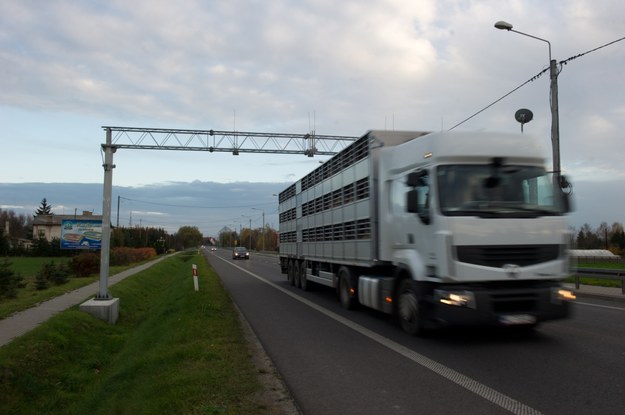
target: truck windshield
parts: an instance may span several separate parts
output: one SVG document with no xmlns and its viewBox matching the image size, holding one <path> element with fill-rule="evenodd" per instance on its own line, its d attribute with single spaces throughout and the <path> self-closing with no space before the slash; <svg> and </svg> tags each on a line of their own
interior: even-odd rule
<svg viewBox="0 0 625 415">
<path fill-rule="evenodd" d="M 560 190 L 554 187 L 553 173 L 547 173 L 544 168 L 533 166 L 501 165 L 494 163 L 479 165 L 446 165 L 437 167 L 438 200 L 441 214 L 448 216 L 465 216 L 523 218 L 551 215 L 560 215 L 564 213 L 562 194 Z"/>
</svg>

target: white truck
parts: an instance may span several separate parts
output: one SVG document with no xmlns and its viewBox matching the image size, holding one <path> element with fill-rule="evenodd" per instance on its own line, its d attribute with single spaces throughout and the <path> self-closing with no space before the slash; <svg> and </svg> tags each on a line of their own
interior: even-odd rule
<svg viewBox="0 0 625 415">
<path fill-rule="evenodd" d="M 418 335 L 437 325 L 522 325 L 533 327 L 542 321 L 567 317 L 575 294 L 561 286 L 561 280 L 569 275 L 568 249 L 570 234 L 565 217 L 570 209 L 566 178 L 546 171 L 545 160 L 537 140 L 528 135 L 517 134 L 395 131 L 370 131 L 279 194 L 280 266 L 292 284 L 307 290 L 313 282 L 335 288 L 342 306 L 349 309 L 362 305 L 396 316 L 404 331 Z"/>
</svg>

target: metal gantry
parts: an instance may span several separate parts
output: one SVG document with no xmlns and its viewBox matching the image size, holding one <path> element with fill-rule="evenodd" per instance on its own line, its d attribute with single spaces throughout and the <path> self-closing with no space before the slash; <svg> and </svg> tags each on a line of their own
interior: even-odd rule
<svg viewBox="0 0 625 415">
<path fill-rule="evenodd" d="M 351 136 L 318 135 L 313 132 L 305 134 L 275 133 L 232 131 L 170 129 L 102 126 L 102 128 L 112 133 L 112 145 L 117 149 L 140 149 L 227 152 L 237 155 L 241 153 L 290 154 L 299 154 L 311 157 L 318 155 L 330 156 L 336 154 L 358 138 Z"/>
<path fill-rule="evenodd" d="M 310 157 L 317 155 L 334 155 L 359 138 L 348 136 L 317 135 L 313 132 L 305 134 L 271 133 L 229 131 L 172 129 L 102 126 L 106 133 L 106 143 L 102 144 L 104 155 L 103 215 L 99 291 L 95 300 L 111 300 L 108 288 L 110 244 L 111 230 L 112 174 L 114 169 L 113 154 L 119 149 L 173 150 L 220 152 L 231 152 L 234 156 L 241 153 L 298 154 Z"/>
</svg>

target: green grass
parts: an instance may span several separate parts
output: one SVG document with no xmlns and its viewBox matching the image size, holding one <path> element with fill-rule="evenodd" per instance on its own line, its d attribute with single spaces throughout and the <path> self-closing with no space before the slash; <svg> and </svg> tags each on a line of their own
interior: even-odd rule
<svg viewBox="0 0 625 415">
<path fill-rule="evenodd" d="M 69 262 L 72 258 L 64 257 L 10 257 L 8 259 L 11 264 L 11 269 L 17 273 L 22 275 L 25 287 L 18 289 L 17 297 L 8 299 L 6 298 L 0 299 L 0 320 L 16 312 L 24 310 L 45 301 L 89 284 L 98 280 L 99 276 L 97 275 L 82 278 L 70 277 L 69 281 L 65 284 L 58 286 L 52 284 L 45 290 L 36 290 L 35 279 L 36 275 L 40 270 L 44 263 L 54 262 L 55 264 L 59 264 Z M 138 264 L 134 264 L 129 266 L 120 266 L 110 267 L 109 272 L 111 276 Z"/>
<path fill-rule="evenodd" d="M 620 280 L 607 279 L 603 279 L 587 277 L 580 277 L 579 280 L 581 285 L 589 285 L 603 287 L 615 287 L 620 288 L 621 284 Z M 563 281 L 570 283 L 575 283 L 575 277 L 568 277 Z"/>
<path fill-rule="evenodd" d="M 625 263 L 609 262 L 586 262 L 580 261 L 573 266 L 580 268 L 612 269 L 618 270 L 625 269 Z M 579 277 L 580 284 L 607 287 L 621 287 L 621 280 L 588 277 Z M 565 279 L 566 282 L 575 283 L 575 276 Z"/>
<path fill-rule="evenodd" d="M 120 316 L 116 325 L 110 325 L 74 308 L 59 314 L 29 333 L 0 348 L 0 413 L 24 414 L 265 414 L 268 410 L 256 398 L 261 387 L 233 305 L 217 277 L 200 255 L 182 253 L 172 257 L 111 287 L 112 295 L 120 299 Z M 193 263 L 198 265 L 200 292 L 194 292 L 190 270 Z"/>
<path fill-rule="evenodd" d="M 25 277 L 34 277 L 45 263 L 53 262 L 56 264 L 63 264 L 71 261 L 71 257 L 9 257 L 8 260 L 12 264 L 11 269 L 16 272 L 21 274 Z"/>
<path fill-rule="evenodd" d="M 576 266 L 580 268 L 594 268 L 615 269 L 625 269 L 625 263 L 613 262 L 580 262 L 582 261 L 578 262 Z"/>
</svg>

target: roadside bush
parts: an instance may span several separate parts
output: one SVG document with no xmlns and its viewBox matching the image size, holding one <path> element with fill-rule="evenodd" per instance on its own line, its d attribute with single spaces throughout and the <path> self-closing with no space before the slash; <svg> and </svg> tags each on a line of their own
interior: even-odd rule
<svg viewBox="0 0 625 415">
<path fill-rule="evenodd" d="M 8 259 L 9 258 L 4 258 L 0 263 L 0 298 L 15 298 L 17 295 L 17 288 L 22 284 L 23 278 L 20 274 L 16 274 L 11 268 L 11 264 Z"/>
<path fill-rule="evenodd" d="M 87 277 L 91 275 L 99 272 L 100 264 L 100 255 L 94 253 L 88 252 L 84 252 L 72 258 L 71 262 L 69 264 L 69 268 L 72 274 L 73 274 L 77 277 Z"/>
<path fill-rule="evenodd" d="M 128 265 L 132 263 L 132 252 L 135 251 L 135 248 L 123 247 L 116 247 L 111 249 L 110 254 L 110 265 L 115 266 L 121 266 Z"/>
<path fill-rule="evenodd" d="M 39 271 L 36 276 L 36 283 L 37 289 L 43 289 L 47 288 L 47 282 L 51 282 L 57 285 L 62 285 L 68 282 L 70 273 L 68 267 L 63 264 L 55 264 L 53 261 L 48 263 L 44 263 Z"/>
<path fill-rule="evenodd" d="M 138 248 L 136 253 L 137 257 L 137 261 L 136 262 L 144 261 L 145 260 L 149 260 L 156 257 L 157 253 L 155 249 L 153 248 Z"/>
<path fill-rule="evenodd" d="M 52 263 L 51 275 L 49 277 L 52 282 L 57 285 L 61 285 L 68 282 L 70 276 L 70 272 L 69 267 L 65 264 L 60 264 L 56 265 Z"/>
<path fill-rule="evenodd" d="M 120 247 L 111 248 L 110 259 L 110 264 L 114 266 L 122 266 L 151 259 L 157 256 L 156 250 L 153 248 L 138 248 Z"/>
<path fill-rule="evenodd" d="M 49 287 L 49 283 L 48 279 L 45 274 L 44 274 L 40 272 L 35 275 L 35 289 L 39 291 L 47 289 Z"/>
<path fill-rule="evenodd" d="M 140 248 L 116 247 L 111 249 L 110 256 L 110 266 L 124 266 L 154 258 L 157 254 L 155 248 Z M 98 273 L 100 269 L 100 253 L 84 252 L 72 258 L 69 264 L 69 271 L 77 277 L 86 277 L 90 275 Z"/>
</svg>

